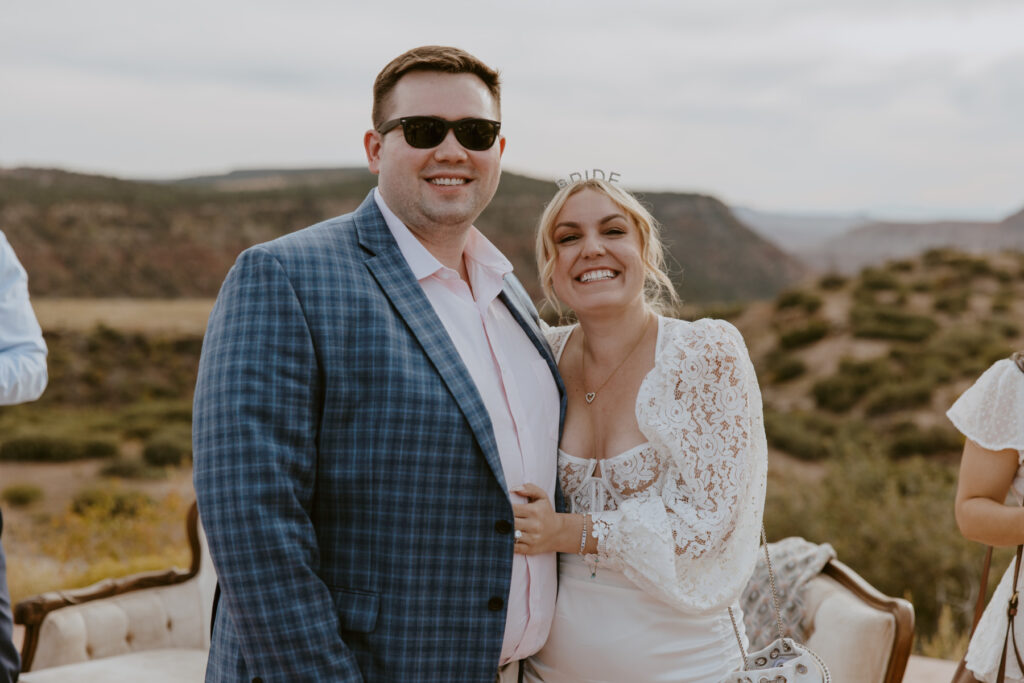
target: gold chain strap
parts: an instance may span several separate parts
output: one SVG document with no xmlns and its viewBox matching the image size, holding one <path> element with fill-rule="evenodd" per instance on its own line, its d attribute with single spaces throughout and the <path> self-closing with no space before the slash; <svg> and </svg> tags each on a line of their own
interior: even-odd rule
<svg viewBox="0 0 1024 683">
<path fill-rule="evenodd" d="M 765 527 L 762 523 L 761 539 L 766 559 L 770 585 L 776 616 L 776 622 L 782 647 L 787 650 L 791 650 L 790 641 L 786 638 L 781 616 L 781 611 L 777 591 L 774 571 L 771 560 Z M 728 611 L 743 661 L 743 670 L 749 670 L 748 654 L 744 648 L 732 607 L 730 606 Z M 808 653 L 817 663 L 824 674 L 825 683 L 831 683 L 831 677 L 829 668 L 817 654 L 805 646 L 803 646 L 804 651 Z"/>
</svg>

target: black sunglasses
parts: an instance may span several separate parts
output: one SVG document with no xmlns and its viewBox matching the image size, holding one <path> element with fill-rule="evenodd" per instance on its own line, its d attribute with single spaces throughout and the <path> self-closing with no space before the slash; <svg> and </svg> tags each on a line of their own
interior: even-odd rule
<svg viewBox="0 0 1024 683">
<path fill-rule="evenodd" d="M 453 130 L 457 140 L 465 149 L 473 151 L 482 151 L 490 149 L 497 138 L 500 128 L 500 122 L 477 118 L 466 118 L 455 121 L 450 121 L 434 116 L 410 116 L 388 121 L 381 125 L 377 130 L 382 136 L 397 127 L 402 126 L 404 137 L 409 146 L 419 149 L 428 149 L 436 147 L 442 143 L 449 129 Z"/>
</svg>

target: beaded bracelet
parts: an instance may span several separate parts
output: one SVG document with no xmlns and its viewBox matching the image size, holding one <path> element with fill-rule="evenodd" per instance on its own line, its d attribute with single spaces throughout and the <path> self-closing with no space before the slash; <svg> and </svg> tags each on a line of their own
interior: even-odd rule
<svg viewBox="0 0 1024 683">
<path fill-rule="evenodd" d="M 587 522 L 588 516 L 583 514 L 583 520 L 581 532 L 580 547 L 578 553 L 581 557 L 584 553 L 587 537 L 586 528 L 587 530 Z"/>
</svg>

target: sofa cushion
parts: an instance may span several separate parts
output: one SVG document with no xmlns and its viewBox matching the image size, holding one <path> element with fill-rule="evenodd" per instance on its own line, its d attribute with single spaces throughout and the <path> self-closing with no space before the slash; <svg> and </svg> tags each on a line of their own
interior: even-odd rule
<svg viewBox="0 0 1024 683">
<path fill-rule="evenodd" d="M 895 632 L 895 620 L 891 614 L 873 608 L 855 596 L 828 575 L 818 575 L 806 584 L 804 597 L 806 608 L 804 625 L 809 634 L 805 644 L 821 657 L 829 667 L 834 681 L 884 681 Z"/>
<path fill-rule="evenodd" d="M 114 657 L 45 669 L 21 674 L 19 683 L 132 683 L 193 683 L 204 680 L 207 657 L 207 651 L 199 649 L 160 649 L 126 654 Z"/>
<path fill-rule="evenodd" d="M 204 620 L 202 600 L 196 580 L 180 584 L 126 593 L 108 598 L 66 607 L 49 613 L 41 624 L 39 642 L 31 667 L 33 671 L 69 664 L 153 649 L 186 648 L 204 650 L 208 644 L 208 621 Z"/>
</svg>

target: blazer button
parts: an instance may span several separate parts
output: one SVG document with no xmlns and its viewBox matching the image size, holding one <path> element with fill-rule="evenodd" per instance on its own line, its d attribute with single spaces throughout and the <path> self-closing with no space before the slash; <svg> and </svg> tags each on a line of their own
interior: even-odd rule
<svg viewBox="0 0 1024 683">
<path fill-rule="evenodd" d="M 263 681 L 262 677 L 254 677 L 251 683 L 263 683 Z"/>
<path fill-rule="evenodd" d="M 490 611 L 499 611 L 504 607 L 504 602 L 502 598 L 494 596 L 490 598 L 487 606 Z"/>
<path fill-rule="evenodd" d="M 512 529 L 512 525 L 509 521 L 502 519 L 495 521 L 494 527 L 495 531 L 501 534 L 506 534 L 510 533 Z"/>
</svg>

